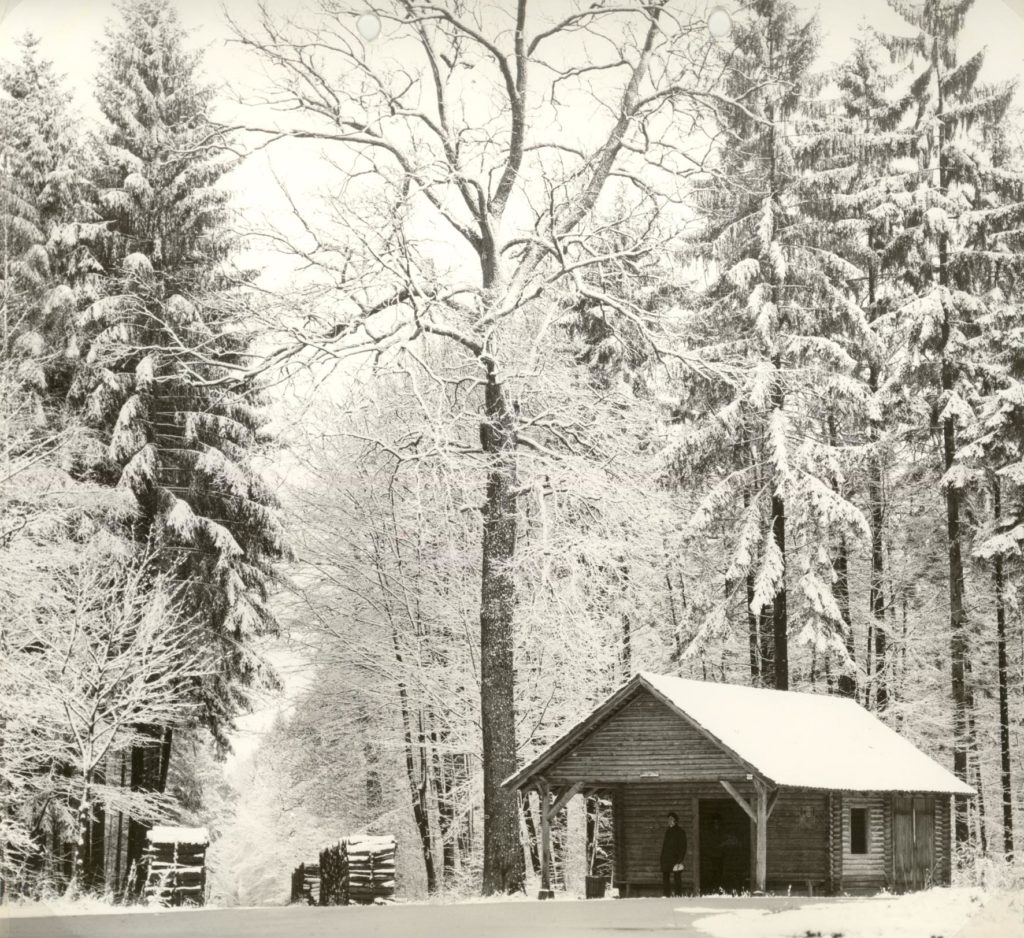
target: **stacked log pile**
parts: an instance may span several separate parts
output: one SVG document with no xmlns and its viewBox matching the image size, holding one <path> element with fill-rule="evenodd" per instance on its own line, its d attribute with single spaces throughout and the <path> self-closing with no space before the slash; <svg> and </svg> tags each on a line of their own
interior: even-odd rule
<svg viewBox="0 0 1024 938">
<path fill-rule="evenodd" d="M 334 905 L 349 905 L 348 888 L 348 866 L 344 848 L 344 841 L 320 852 L 320 884 L 319 905 L 323 906 Z"/>
<path fill-rule="evenodd" d="M 301 864 L 293 871 L 292 878 L 291 902 L 303 902 L 310 905 L 320 905 L 320 865 L 315 864 Z"/>
<path fill-rule="evenodd" d="M 367 904 L 388 899 L 394 896 L 396 842 L 393 836 L 372 837 L 358 836 L 345 839 L 320 853 L 320 905 L 346 905 L 351 902 Z"/>
<path fill-rule="evenodd" d="M 393 897 L 395 889 L 395 866 L 396 842 L 394 836 L 349 838 L 346 842 L 349 873 L 349 896 L 352 902 L 371 903 L 378 899 L 388 899 Z"/>
<path fill-rule="evenodd" d="M 146 902 L 166 906 L 203 905 L 205 901 L 206 883 L 205 858 L 210 836 L 204 828 L 154 827 L 147 834 L 147 840 L 142 859 L 143 879 L 143 894 Z"/>
</svg>

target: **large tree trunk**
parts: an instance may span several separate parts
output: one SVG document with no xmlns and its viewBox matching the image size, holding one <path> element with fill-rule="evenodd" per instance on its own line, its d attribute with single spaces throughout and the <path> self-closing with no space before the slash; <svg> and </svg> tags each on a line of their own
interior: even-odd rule
<svg viewBox="0 0 1024 938">
<path fill-rule="evenodd" d="M 483 778 L 484 850 L 482 891 L 485 895 L 518 891 L 525 889 L 525 870 L 521 844 L 516 792 L 501 787 L 501 782 L 517 770 L 513 649 L 514 579 L 512 567 L 517 535 L 517 505 L 516 432 L 513 414 L 493 366 L 489 364 L 485 392 L 486 421 L 482 435 L 485 450 L 491 461 L 488 473 L 484 511 L 481 590 L 481 715 Z"/>
<path fill-rule="evenodd" d="M 997 553 L 994 559 L 995 600 L 996 608 L 999 729 L 1001 765 L 1001 792 L 1004 854 L 1011 860 L 1014 852 L 1013 811 L 1013 796 L 1011 768 L 1010 728 L 1008 694 L 1008 671 L 1006 633 L 1006 611 L 1003 557 Z M 999 477 L 993 479 L 993 510 L 995 529 L 999 531 L 1001 520 L 1001 490 Z"/>
</svg>

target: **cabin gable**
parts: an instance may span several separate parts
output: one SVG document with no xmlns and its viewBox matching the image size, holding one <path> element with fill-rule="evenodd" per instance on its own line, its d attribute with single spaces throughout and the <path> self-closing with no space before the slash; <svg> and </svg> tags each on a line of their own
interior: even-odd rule
<svg viewBox="0 0 1024 938">
<path fill-rule="evenodd" d="M 577 780 L 598 780 L 608 784 L 648 779 L 654 780 L 744 778 L 747 771 L 745 767 L 692 724 L 643 688 L 635 697 L 603 721 L 552 762 L 542 773 L 553 783 L 570 783 Z"/>
</svg>

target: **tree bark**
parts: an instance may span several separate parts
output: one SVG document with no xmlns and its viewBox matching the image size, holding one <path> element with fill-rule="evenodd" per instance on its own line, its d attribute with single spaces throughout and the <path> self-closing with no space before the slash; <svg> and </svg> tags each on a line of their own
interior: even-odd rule
<svg viewBox="0 0 1024 938">
<path fill-rule="evenodd" d="M 1000 768 L 1003 833 L 1003 847 L 1007 860 L 1012 859 L 1014 852 L 1013 796 L 1011 765 L 1010 728 L 1008 693 L 1008 670 L 1006 632 L 1006 612 L 1004 564 L 1002 555 L 997 553 L 994 558 L 994 577 L 996 610 L 998 694 L 1000 753 Z M 998 476 L 993 479 L 993 513 L 996 532 L 1001 528 L 1001 487 Z"/>
<path fill-rule="evenodd" d="M 776 483 L 772 488 L 771 508 L 772 516 L 772 535 L 780 555 L 782 568 L 779 585 L 772 603 L 773 664 L 774 685 L 776 689 L 789 690 L 788 655 L 788 620 L 786 574 L 785 519 L 785 504 L 783 496 Z M 767 107 L 767 116 L 770 123 L 769 146 L 769 200 L 772 205 L 777 204 L 779 196 L 777 176 L 776 129 L 776 115 L 774 102 Z M 776 384 L 772 394 L 772 412 L 781 412 L 785 401 L 785 393 L 782 385 L 781 362 L 777 352 L 773 359 Z M 773 305 L 780 311 L 780 285 L 778 275 L 773 264 L 770 279 Z M 770 28 L 768 40 L 768 63 L 769 73 L 774 75 L 774 46 L 775 30 Z"/>
<path fill-rule="evenodd" d="M 425 792 L 425 777 L 422 781 L 417 778 L 411 714 L 407 688 L 403 679 L 398 681 L 398 692 L 401 718 L 402 722 L 407 782 L 409 789 L 414 822 L 418 833 L 424 865 L 428 893 L 433 894 L 437 889 L 437 879 Z M 400 666 L 404 663 L 396 631 L 392 629 L 392 637 L 395 657 Z M 422 755 L 423 747 L 421 739 L 420 751 Z M 426 769 L 425 763 L 421 768 Z"/>
<path fill-rule="evenodd" d="M 752 608 L 755 595 L 754 574 L 751 570 L 746 577 L 746 604 L 748 631 L 750 676 L 752 686 L 760 686 L 762 678 L 759 615 Z"/>
<path fill-rule="evenodd" d="M 488 363 L 485 391 L 486 420 L 483 446 L 490 460 L 485 497 L 481 581 L 481 714 L 483 774 L 484 852 L 482 891 L 486 895 L 519 891 L 525 889 L 525 871 L 520 836 L 516 792 L 501 787 L 502 781 L 517 770 L 514 685 L 513 620 L 515 597 L 512 564 L 517 538 L 517 502 L 516 431 L 513 413 L 492 363 Z"/>
<path fill-rule="evenodd" d="M 966 783 L 968 779 L 968 755 L 971 745 L 969 720 L 970 702 L 966 679 L 968 653 L 967 642 L 967 616 L 964 598 L 965 588 L 960 525 L 960 492 L 954 485 L 946 485 L 945 492 L 949 579 L 950 670 L 953 707 L 953 769 L 956 776 Z M 945 195 L 948 188 L 946 148 L 941 117 L 945 113 L 941 66 L 937 40 L 933 40 L 932 63 L 938 77 L 937 87 L 939 189 Z M 954 391 L 954 364 L 948 351 L 951 328 L 949 305 L 943 302 L 943 316 L 940 335 L 941 361 L 940 387 L 945 396 Z M 953 466 L 956 453 L 956 419 L 950 414 L 942 420 L 942 446 L 944 471 L 948 472 Z M 947 235 L 941 234 L 938 240 L 938 270 L 940 287 L 948 287 L 949 275 L 948 265 L 949 244 Z M 955 839 L 957 844 L 966 843 L 971 836 L 963 799 L 956 802 Z"/>
<path fill-rule="evenodd" d="M 850 661 L 855 663 L 856 659 L 852 628 L 849 587 L 849 553 L 847 540 L 845 534 L 840 534 L 836 555 L 832 563 L 834 582 L 833 590 L 837 605 L 843 620 L 843 641 Z M 857 683 L 854 675 L 844 668 L 838 678 L 838 689 L 840 696 L 855 697 Z M 830 446 L 835 447 L 839 444 L 834 409 L 830 407 L 828 421 Z M 840 490 L 838 477 L 832 479 L 832 489 L 838 495 Z"/>
<path fill-rule="evenodd" d="M 539 877 L 541 872 L 541 865 L 539 851 L 537 826 L 533 814 L 528 792 L 522 795 L 522 811 L 527 837 L 527 850 L 529 854 L 531 867 L 534 875 Z"/>
<path fill-rule="evenodd" d="M 172 732 L 170 728 L 148 725 L 139 728 L 139 733 L 150 741 L 132 746 L 130 761 L 130 786 L 133 791 L 154 792 L 161 793 L 165 790 L 170 758 Z M 139 894 L 142 886 L 140 865 L 145 847 L 146 835 L 151 828 L 149 823 L 130 817 L 128 828 L 124 891 L 134 896 Z M 134 881 L 127 880 L 131 875 L 135 877 Z"/>
<path fill-rule="evenodd" d="M 884 468 L 878 448 L 880 435 L 877 426 L 873 420 L 871 430 L 871 441 L 874 447 L 871 460 L 868 493 L 870 504 L 871 530 L 871 566 L 869 603 L 872 620 L 873 656 L 873 688 L 875 707 L 878 712 L 885 710 L 889 701 L 886 667 L 887 663 L 887 636 L 885 620 L 883 529 L 885 516 L 884 509 Z M 878 391 L 879 368 L 872 364 L 869 377 L 869 386 L 873 395 Z"/>
<path fill-rule="evenodd" d="M 788 631 L 786 575 L 785 506 L 783 497 L 777 493 L 772 495 L 772 535 L 782 558 L 782 582 L 775 596 L 772 609 L 773 658 L 774 688 L 781 690 L 789 690 L 788 655 Z"/>
</svg>

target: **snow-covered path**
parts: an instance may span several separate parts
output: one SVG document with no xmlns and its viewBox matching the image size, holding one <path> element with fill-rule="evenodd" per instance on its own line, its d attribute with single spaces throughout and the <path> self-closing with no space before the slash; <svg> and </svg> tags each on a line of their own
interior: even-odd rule
<svg viewBox="0 0 1024 938">
<path fill-rule="evenodd" d="M 772 898 L 762 899 L 673 899 L 538 902 L 534 901 L 472 902 L 455 905 L 397 905 L 392 907 L 217 909 L 136 914 L 4 917 L 0 912 L 0 938 L 134 938 L 143 934 L 148 938 L 275 938 L 294 935 L 303 938 L 336 938 L 340 934 L 369 938 L 544 938 L 640 938 L 646 934 L 686 938 L 790 938 L 841 933 L 846 938 L 955 938 L 979 906 L 967 890 L 935 890 L 914 896 L 849 899 Z M 1011 929 L 997 938 L 1019 938 Z"/>
<path fill-rule="evenodd" d="M 0 916 L 0 938 L 161 938 L 337 938 L 342 934 L 363 938 L 447 938 L 610 938 L 628 933 L 629 938 L 653 935 L 707 938 L 692 923 L 720 906 L 725 910 L 765 907 L 795 907 L 819 900 L 795 899 L 739 899 L 719 900 L 639 899 L 629 900 L 536 902 L 525 900 L 502 902 L 472 902 L 455 905 L 399 905 L 388 907 L 281 908 L 172 911 L 143 915 L 135 914 L 11 918 L 6 924 Z"/>
</svg>

